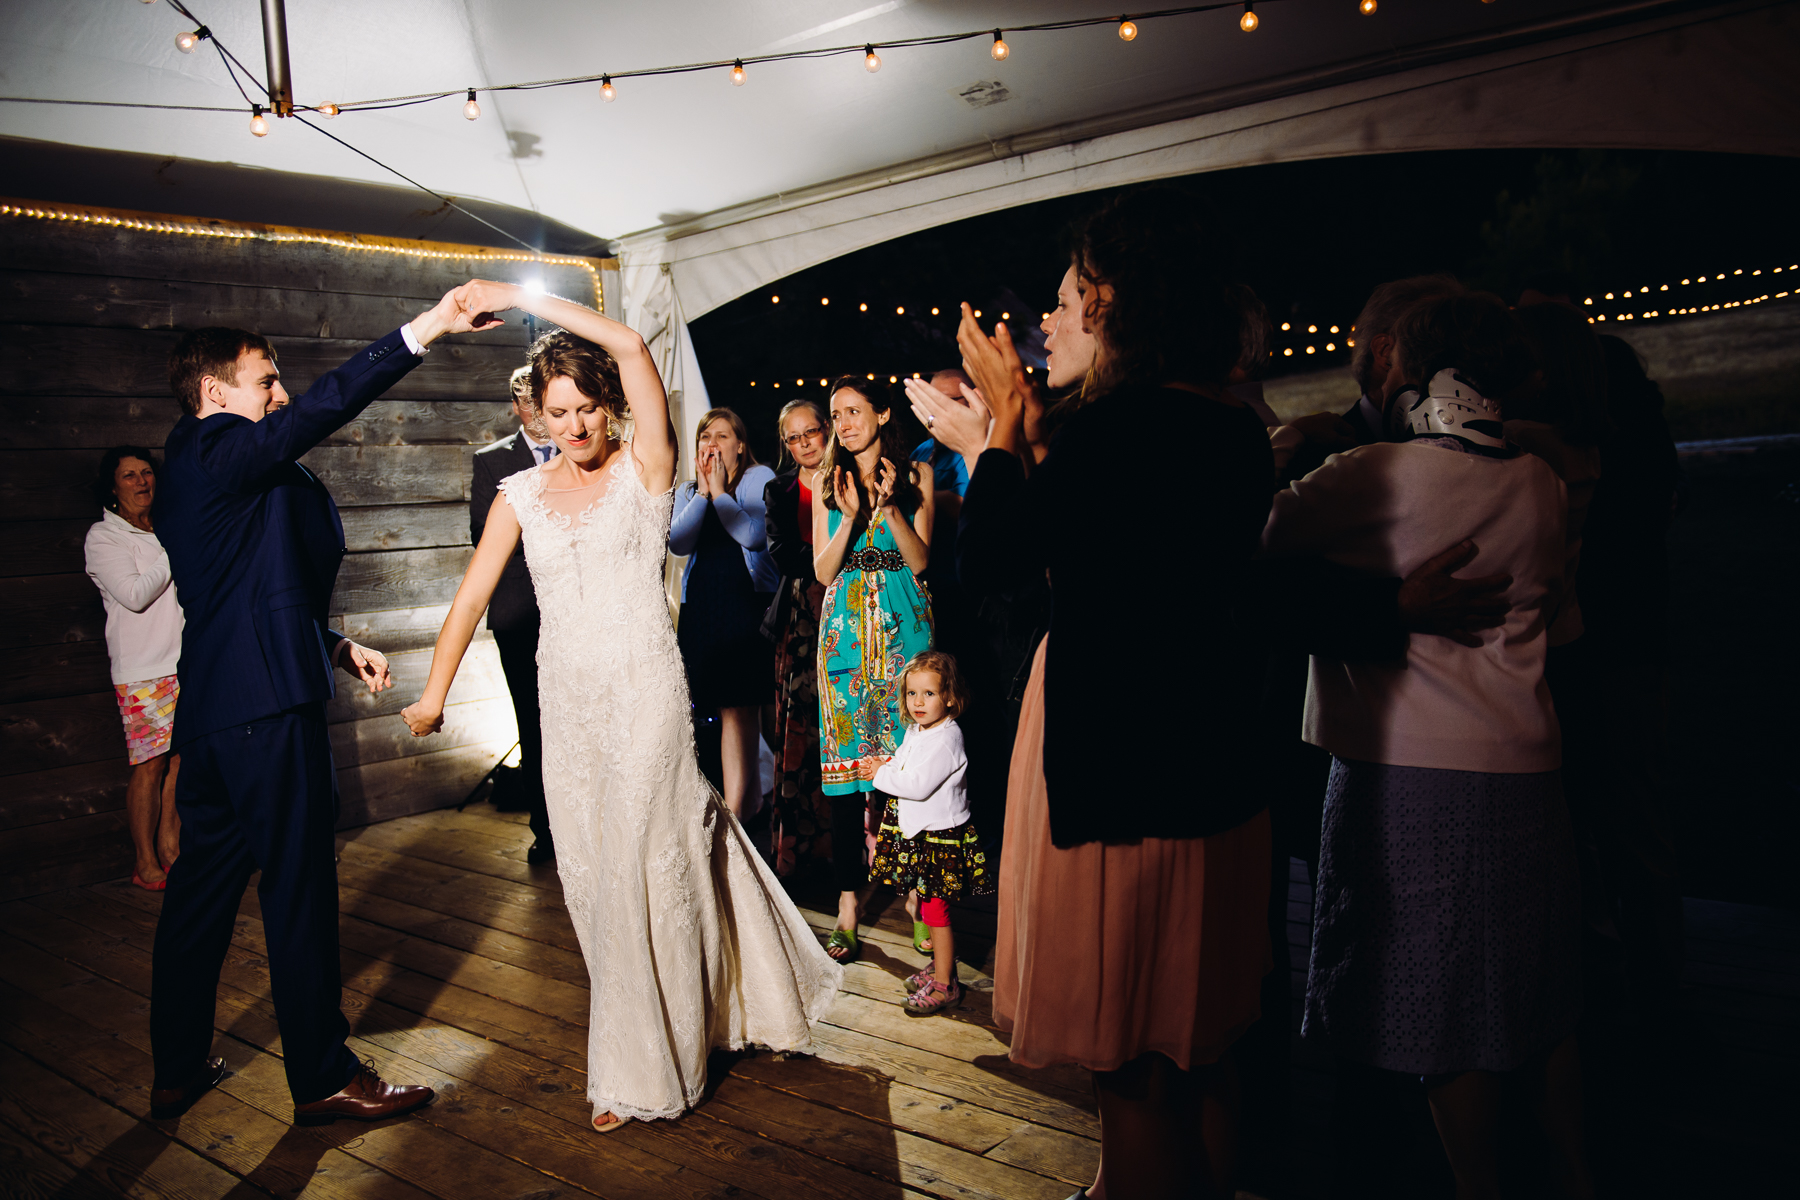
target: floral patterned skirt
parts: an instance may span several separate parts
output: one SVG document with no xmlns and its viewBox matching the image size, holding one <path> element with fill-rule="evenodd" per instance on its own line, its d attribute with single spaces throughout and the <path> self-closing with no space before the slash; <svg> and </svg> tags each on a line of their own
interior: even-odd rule
<svg viewBox="0 0 1800 1200">
<path fill-rule="evenodd" d="M 776 716 L 772 745 L 775 761 L 771 843 L 776 871 L 784 877 L 809 859 L 829 857 L 830 803 L 821 790 L 817 654 L 818 620 L 825 589 L 818 583 L 788 578 L 782 585 L 789 589 L 784 626 L 779 632 L 775 648 Z"/>
<path fill-rule="evenodd" d="M 903 835 L 898 824 L 898 799 L 889 796 L 875 847 L 869 878 L 889 883 L 903 891 L 916 891 L 922 900 L 991 894 L 995 889 L 995 874 L 990 866 L 972 821 L 948 830 L 925 830 L 910 839 Z"/>
<path fill-rule="evenodd" d="M 114 686 L 126 738 L 129 765 L 135 766 L 167 753 L 171 744 L 174 713 L 179 692 L 178 676 L 173 674 L 153 679 Z"/>
</svg>

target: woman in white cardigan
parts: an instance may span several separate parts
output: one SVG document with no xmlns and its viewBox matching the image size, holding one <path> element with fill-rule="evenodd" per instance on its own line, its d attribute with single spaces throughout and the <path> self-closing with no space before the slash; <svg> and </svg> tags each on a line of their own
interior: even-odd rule
<svg viewBox="0 0 1800 1200">
<path fill-rule="evenodd" d="M 106 451 L 93 486 L 104 513 L 88 532 L 85 544 L 86 572 L 99 588 L 104 603 L 111 676 L 125 732 L 131 774 L 125 802 L 135 852 L 134 885 L 157 892 L 165 888 L 167 870 L 179 854 L 179 821 L 174 800 L 179 757 L 169 754 L 178 687 L 177 673 L 184 619 L 171 578 L 168 556 L 153 531 L 150 511 L 155 492 L 157 465 L 150 451 L 130 445 Z"/>
<path fill-rule="evenodd" d="M 1445 638 L 1414 633 L 1404 665 L 1312 659 L 1302 737 L 1333 754 L 1325 813 L 1303 1034 L 1326 1041 L 1347 1061 L 1423 1077 L 1461 1198 L 1499 1196 L 1495 1164 L 1500 1073 L 1527 1071 L 1547 1083 L 1545 1121 L 1560 1158 L 1560 1186 L 1570 1196 L 1592 1194 L 1582 1162 L 1574 1030 L 1579 1011 L 1579 890 L 1572 837 L 1560 785 L 1560 731 L 1544 679 L 1546 625 L 1560 598 L 1565 557 L 1566 489 L 1548 464 L 1506 442 L 1498 400 L 1524 383 L 1531 359 L 1513 317 L 1493 296 L 1461 295 L 1423 302 L 1395 327 L 1390 356 L 1391 433 L 1399 439 L 1341 453 L 1276 496 L 1264 537 L 1265 555 L 1322 555 L 1357 569 L 1404 577 L 1448 543 L 1473 542 L 1472 575 L 1510 575 L 1507 621 L 1460 646 Z"/>
</svg>

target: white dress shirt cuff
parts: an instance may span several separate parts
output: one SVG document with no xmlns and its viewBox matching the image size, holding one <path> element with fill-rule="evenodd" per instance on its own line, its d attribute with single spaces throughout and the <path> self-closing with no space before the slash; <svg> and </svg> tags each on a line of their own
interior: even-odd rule
<svg viewBox="0 0 1800 1200">
<path fill-rule="evenodd" d="M 413 331 L 410 322 L 402 326 L 401 333 L 404 341 L 409 351 L 416 356 L 423 357 L 429 353 L 429 347 L 422 344 Z"/>
</svg>

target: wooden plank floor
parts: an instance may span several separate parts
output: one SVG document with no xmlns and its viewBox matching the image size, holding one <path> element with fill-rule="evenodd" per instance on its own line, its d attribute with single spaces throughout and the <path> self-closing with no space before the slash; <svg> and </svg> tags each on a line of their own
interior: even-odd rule
<svg viewBox="0 0 1800 1200">
<path fill-rule="evenodd" d="M 340 869 L 345 1006 L 356 1050 L 393 1079 L 434 1085 L 441 1098 L 421 1113 L 374 1126 L 292 1127 L 255 893 L 246 895 L 222 979 L 216 1025 L 232 1074 L 179 1122 L 148 1122 L 150 949 L 161 897 L 115 881 L 0 904 L 0 1194 L 21 1196 L 442 1197 L 839 1197 L 1024 1197 L 1061 1200 L 1091 1176 L 1099 1154 L 1088 1079 L 1078 1070 L 1025 1071 L 1012 1065 L 991 1017 L 988 977 L 964 966 L 970 999 L 949 1018 L 906 1019 L 899 979 L 920 965 L 897 903 L 883 913 L 807 1055 L 718 1056 L 707 1101 L 680 1121 L 637 1123 L 604 1138 L 589 1131 L 585 1091 L 586 973 L 553 870 L 526 865 L 524 820 L 479 805 L 372 825 L 343 835 Z M 1794 1110 L 1784 1088 L 1800 1053 L 1800 918 L 1771 910 L 1689 900 L 1689 961 L 1673 1056 L 1620 1054 L 1605 1087 L 1622 1119 L 1593 1133 L 1598 1164 L 1644 1181 L 1614 1194 L 1720 1194 L 1713 1184 L 1750 1185 L 1783 1165 Z M 1326 1196 L 1332 1067 L 1320 1052 L 1295 1044 L 1284 1198 Z M 1303 991 L 1312 890 L 1298 862 L 1290 882 L 1289 962 Z M 961 955 L 979 962 L 991 948 L 992 904 L 958 912 Z M 823 932 L 831 920 L 809 908 L 808 919 Z M 1423 1153 L 1437 1153 L 1426 1121 Z"/>
<path fill-rule="evenodd" d="M 372 1126 L 292 1127 L 255 890 L 246 895 L 221 981 L 217 1046 L 232 1074 L 180 1121 L 148 1122 L 150 953 L 160 897 L 116 881 L 0 904 L 0 1192 L 10 1196 L 164 1195 L 190 1197 L 660 1197 L 1014 1197 L 1061 1200 L 1092 1175 L 1098 1157 L 1097 1124 L 1086 1078 L 1078 1071 L 1032 1072 L 1013 1067 L 991 1018 L 987 977 L 965 968 L 971 999 L 951 1018 L 907 1019 L 899 979 L 922 964 L 894 916 L 872 932 L 807 1056 L 717 1056 L 712 1091 L 698 1110 L 677 1121 L 635 1123 L 605 1138 L 589 1130 L 584 1068 L 588 1009 L 586 974 L 554 870 L 525 864 L 529 834 L 522 822 L 481 805 L 366 826 L 342 837 L 341 882 L 344 1006 L 353 1027 L 352 1047 L 392 1079 L 433 1085 L 440 1099 L 421 1113 Z M 970 912 L 964 942 L 984 952 L 982 913 Z"/>
</svg>

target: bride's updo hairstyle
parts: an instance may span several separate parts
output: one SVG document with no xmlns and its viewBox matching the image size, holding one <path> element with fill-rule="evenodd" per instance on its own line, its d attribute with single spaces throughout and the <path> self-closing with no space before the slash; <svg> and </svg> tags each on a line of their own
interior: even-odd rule
<svg viewBox="0 0 1800 1200">
<path fill-rule="evenodd" d="M 1170 187 L 1155 186 L 1129 191 L 1110 200 L 1087 221 L 1076 241 L 1073 262 L 1087 305 L 1084 320 L 1099 342 L 1095 363 L 1081 391 L 1084 401 L 1130 385 L 1158 386 L 1174 382 L 1204 386 L 1225 384 L 1241 353 L 1240 320 L 1212 249 L 1212 239 L 1195 200 Z M 1101 303 L 1096 289 L 1103 282 L 1114 290 L 1110 302 Z"/>
<path fill-rule="evenodd" d="M 629 417 L 616 360 L 600 346 L 566 331 L 558 330 L 539 337 L 528 350 L 529 392 L 531 406 L 541 413 L 548 384 L 554 378 L 565 377 L 571 380 L 579 392 L 598 403 L 609 416 L 622 421 Z"/>
</svg>

